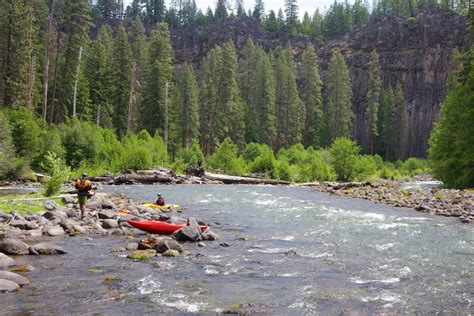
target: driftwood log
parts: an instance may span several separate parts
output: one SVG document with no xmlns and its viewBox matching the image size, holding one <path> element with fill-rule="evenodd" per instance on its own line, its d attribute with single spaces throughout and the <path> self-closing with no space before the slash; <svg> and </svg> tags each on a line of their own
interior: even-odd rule
<svg viewBox="0 0 474 316">
<path fill-rule="evenodd" d="M 225 184 L 259 184 L 282 185 L 289 185 L 290 182 L 282 180 L 259 178 L 246 177 L 226 175 L 221 174 L 217 174 L 205 172 L 203 177 L 210 180 L 219 181 L 223 182 Z"/>
<path fill-rule="evenodd" d="M 196 184 L 215 184 L 219 183 L 228 184 L 259 184 L 282 185 L 290 185 L 288 181 L 261 178 L 235 176 L 218 174 L 204 172 L 200 178 L 192 175 L 177 175 L 172 171 L 165 169 L 159 169 L 155 170 L 148 170 L 142 171 L 140 170 L 133 174 L 129 173 L 116 176 L 90 177 L 91 181 L 117 185 L 124 184 L 132 184 L 136 183 L 145 184 L 152 184 L 156 183 L 167 184 L 191 183 Z"/>
</svg>

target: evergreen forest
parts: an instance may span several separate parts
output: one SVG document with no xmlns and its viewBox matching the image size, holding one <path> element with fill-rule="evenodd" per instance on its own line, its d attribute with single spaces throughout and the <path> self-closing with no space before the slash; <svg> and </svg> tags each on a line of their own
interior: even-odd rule
<svg viewBox="0 0 474 316">
<path fill-rule="evenodd" d="M 2 0 L 0 6 L 0 179 L 15 179 L 27 176 L 30 171 L 49 172 L 45 161 L 52 157 L 73 170 L 72 177 L 86 171 L 91 175 L 126 172 L 158 166 L 169 167 L 180 173 L 188 166 L 202 161 L 207 169 L 234 175 L 262 175 L 272 178 L 303 182 L 326 180 L 354 181 L 378 177 L 390 179 L 431 171 L 449 187 L 464 188 L 474 186 L 474 98 L 473 50 L 467 47 L 453 56 L 452 69 L 446 82 L 448 92 L 429 143 L 428 161 L 414 157 L 408 159 L 399 153 L 407 106 L 406 87 L 402 82 L 384 83 L 378 50 L 372 49 L 367 66 L 366 114 L 369 145 L 361 148 L 354 137 L 355 110 L 353 104 L 354 85 L 344 52 L 337 48 L 331 51 L 326 70 L 322 72 L 318 52 L 321 45 L 355 30 L 371 19 L 381 21 L 393 15 L 403 18 L 408 24 L 415 23 L 418 14 L 432 10 L 455 16 L 471 16 L 473 11 L 468 0 L 374 0 L 336 1 L 324 12 L 299 12 L 297 0 L 285 0 L 279 12 L 267 11 L 263 0 L 256 0 L 252 10 L 246 10 L 242 0 L 233 3 L 217 0 L 215 8 L 199 9 L 194 0 L 173 0 L 168 8 L 163 0 L 135 0 L 127 2 L 114 0 Z M 277 39 L 281 43 L 270 49 L 249 35 L 240 50 L 232 39 L 203 52 L 199 62 L 191 59 L 177 62 L 173 38 L 174 32 L 192 25 L 198 27 L 229 20 L 253 19 L 270 39 Z M 306 44 L 301 51 L 291 44 L 293 38 L 306 38 Z"/>
</svg>

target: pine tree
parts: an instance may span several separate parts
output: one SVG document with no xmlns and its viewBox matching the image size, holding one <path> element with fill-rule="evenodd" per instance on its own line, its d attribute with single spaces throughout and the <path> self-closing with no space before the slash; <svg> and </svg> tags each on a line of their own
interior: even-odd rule
<svg viewBox="0 0 474 316">
<path fill-rule="evenodd" d="M 270 10 L 268 17 L 265 21 L 264 24 L 264 29 L 268 32 L 273 35 L 276 35 L 278 30 L 278 26 L 275 14 L 276 13 L 272 10 Z"/>
<path fill-rule="evenodd" d="M 66 2 L 66 15 L 64 21 L 65 32 L 67 36 L 65 47 L 64 61 L 61 72 L 59 98 L 57 113 L 55 121 L 59 122 L 64 120 L 66 115 L 71 112 L 73 100 L 73 87 L 75 82 L 80 50 L 86 46 L 89 40 L 88 31 L 91 25 L 90 8 L 87 0 L 72 0 Z"/>
<path fill-rule="evenodd" d="M 2 34 L 0 41 L 0 106 L 16 107 L 27 105 L 28 97 L 28 88 L 32 66 L 32 60 L 34 29 L 34 22 L 33 9 L 30 1 L 23 0 L 19 1 L 3 1 L 0 5 L 0 27 Z"/>
<path fill-rule="evenodd" d="M 146 128 L 150 134 L 155 133 L 158 129 L 163 130 L 165 121 L 164 113 L 165 99 L 165 87 L 167 82 L 171 83 L 173 72 L 173 53 L 170 41 L 170 35 L 168 27 L 165 23 L 159 23 L 157 29 L 153 30 L 148 46 L 148 66 L 146 70 L 145 85 L 145 90 L 143 94 L 141 117 L 142 127 Z"/>
<path fill-rule="evenodd" d="M 297 0 L 285 0 L 285 6 L 286 24 L 291 35 L 296 35 L 296 29 L 299 22 L 298 15 L 299 8 L 297 4 Z"/>
<path fill-rule="evenodd" d="M 202 67 L 200 85 L 200 98 L 201 102 L 200 115 L 201 124 L 200 127 L 200 141 L 204 154 L 208 155 L 212 153 L 218 143 L 222 141 L 227 137 L 231 137 L 235 143 L 240 145 L 243 143 L 245 126 L 244 115 L 244 104 L 240 96 L 237 80 L 237 59 L 235 49 L 232 42 L 228 42 L 222 47 L 218 46 L 214 48 L 207 54 Z"/>
<path fill-rule="evenodd" d="M 367 96 L 367 113 L 369 118 L 370 152 L 372 155 L 374 152 L 374 144 L 379 132 L 378 129 L 378 118 L 379 104 L 381 89 L 382 81 L 381 83 L 380 72 L 379 56 L 375 48 L 370 55 L 370 59 L 368 63 L 368 70 L 369 76 Z"/>
<path fill-rule="evenodd" d="M 327 122 L 329 129 L 331 142 L 338 137 L 349 137 L 352 129 L 352 122 L 354 115 L 351 104 L 352 92 L 351 84 L 349 74 L 349 70 L 343 56 L 339 50 L 335 50 L 331 57 L 326 81 L 327 89 L 327 111 L 326 109 Z"/>
<path fill-rule="evenodd" d="M 277 51 L 275 67 L 276 113 L 276 121 L 277 131 L 275 148 L 287 147 L 302 141 L 302 131 L 304 127 L 305 115 L 305 107 L 298 95 L 295 71 L 295 64 L 290 45 L 286 49 L 280 48 Z"/>
<path fill-rule="evenodd" d="M 321 92 L 322 86 L 322 81 L 319 74 L 318 58 L 315 50 L 312 44 L 308 44 L 302 55 L 301 66 L 301 79 L 300 96 L 302 101 L 305 105 L 306 110 L 305 123 L 303 135 L 303 145 L 308 146 L 318 147 L 322 144 L 320 139 L 323 125 L 323 117 L 322 96 Z"/>
<path fill-rule="evenodd" d="M 173 123 L 177 132 L 178 139 L 181 147 L 186 148 L 190 145 L 192 140 L 198 138 L 199 134 L 199 109 L 198 88 L 194 72 L 192 66 L 186 63 L 180 69 L 176 71 L 176 80 L 175 80 L 179 96 L 180 103 L 176 107 L 176 111 L 177 113 L 176 118 Z"/>
<path fill-rule="evenodd" d="M 98 125 L 109 128 L 113 128 L 112 117 L 114 111 L 112 108 L 113 87 L 111 58 L 112 60 L 112 31 L 109 25 L 105 25 L 100 28 L 99 34 L 90 51 L 86 59 L 85 66 L 85 74 L 89 83 L 89 92 L 91 103 L 94 108 L 92 116 L 93 121 Z"/>
<path fill-rule="evenodd" d="M 393 89 L 389 86 L 388 88 L 384 89 L 381 100 L 379 115 L 379 123 L 381 150 L 385 155 L 386 160 L 388 160 L 390 156 L 392 147 L 396 137 L 397 132 L 395 129 L 395 111 L 394 96 Z"/>
<path fill-rule="evenodd" d="M 218 20 L 224 19 L 228 17 L 227 6 L 227 1 L 225 0 L 217 0 L 216 5 L 216 7 L 214 17 L 217 21 Z"/>
<path fill-rule="evenodd" d="M 264 4 L 263 0 L 256 0 L 255 3 L 253 14 L 253 17 L 259 21 L 259 23 L 263 22 L 265 19 L 265 11 Z"/>
<path fill-rule="evenodd" d="M 404 126 L 405 124 L 405 96 L 402 84 L 398 82 L 395 89 L 394 94 L 395 119 L 396 142 L 394 142 L 393 151 L 397 150 L 396 155 L 397 159 L 401 159 L 401 151 L 402 147 L 406 142 L 406 131 Z"/>
<path fill-rule="evenodd" d="M 112 102 L 114 111 L 113 118 L 114 126 L 119 137 L 121 138 L 126 135 L 127 127 L 128 109 L 130 94 L 130 88 L 132 65 L 132 53 L 127 34 L 123 25 L 121 25 L 114 41 L 112 60 L 112 75 L 113 89 Z"/>
<path fill-rule="evenodd" d="M 244 1 L 242 0 L 236 0 L 235 3 L 236 12 L 238 17 L 242 17 L 245 16 L 245 12 Z"/>
</svg>

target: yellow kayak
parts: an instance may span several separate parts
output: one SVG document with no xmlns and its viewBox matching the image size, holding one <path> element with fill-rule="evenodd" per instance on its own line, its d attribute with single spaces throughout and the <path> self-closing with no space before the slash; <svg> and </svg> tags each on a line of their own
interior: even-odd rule
<svg viewBox="0 0 474 316">
<path fill-rule="evenodd" d="M 180 205 L 174 204 L 166 204 L 162 206 L 156 205 L 158 204 L 150 203 L 146 203 L 142 205 L 145 207 L 147 207 L 157 209 L 167 209 L 176 208 L 180 208 Z"/>
</svg>

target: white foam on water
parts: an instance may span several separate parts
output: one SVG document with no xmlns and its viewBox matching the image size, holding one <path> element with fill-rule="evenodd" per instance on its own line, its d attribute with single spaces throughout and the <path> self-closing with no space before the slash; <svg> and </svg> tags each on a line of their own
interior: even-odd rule
<svg viewBox="0 0 474 316">
<path fill-rule="evenodd" d="M 402 302 L 402 301 L 399 295 L 385 291 L 382 294 L 373 296 L 371 297 L 363 297 L 362 296 L 361 301 L 366 302 L 378 301 L 391 302 Z"/>
<path fill-rule="evenodd" d="M 267 206 L 274 205 L 279 201 L 277 200 L 254 200 L 255 204 L 260 205 Z"/>
<path fill-rule="evenodd" d="M 217 267 L 210 265 L 206 265 L 208 266 L 204 266 L 205 272 L 208 275 L 212 275 L 219 274 L 219 271 L 215 268 Z"/>
<path fill-rule="evenodd" d="M 401 277 L 405 277 L 411 274 L 412 274 L 412 272 L 410 268 L 408 267 L 404 267 L 400 269 L 399 268 L 398 275 Z"/>
<path fill-rule="evenodd" d="M 386 244 L 379 244 L 375 245 L 376 250 L 379 251 L 385 251 L 393 248 L 398 244 L 396 243 L 388 243 Z"/>
<path fill-rule="evenodd" d="M 158 281 L 154 280 L 152 276 L 150 275 L 138 280 L 139 284 L 137 288 L 141 295 L 145 295 L 150 294 L 156 292 L 160 292 L 161 290 L 161 286 L 162 284 Z"/>
<path fill-rule="evenodd" d="M 249 249 L 246 251 L 251 252 L 269 253 L 280 253 L 286 251 L 286 249 L 278 248 L 268 248 L 266 249 Z"/>
<path fill-rule="evenodd" d="M 298 275 L 298 273 L 296 272 L 292 273 L 287 273 L 281 274 L 278 276 L 285 277 L 292 277 Z"/>
<path fill-rule="evenodd" d="M 279 237 L 277 237 L 275 236 L 270 239 L 274 240 L 290 241 L 291 241 L 295 240 L 296 237 L 291 235 L 287 235 L 289 236 Z"/>
<path fill-rule="evenodd" d="M 200 203 L 209 203 L 210 201 L 211 200 L 204 199 L 202 200 L 197 201 Z"/>
<path fill-rule="evenodd" d="M 377 227 L 380 229 L 384 230 L 393 228 L 402 227 L 408 227 L 409 225 L 410 224 L 402 223 L 385 223 L 383 224 L 379 224 Z"/>
<path fill-rule="evenodd" d="M 175 300 L 173 299 L 177 298 L 175 294 L 175 297 L 168 297 L 161 299 L 162 298 L 153 300 L 154 302 L 164 306 L 171 307 L 183 312 L 196 313 L 206 308 L 207 304 L 202 302 L 191 302 L 188 297 L 188 299 L 179 299 L 179 298 Z"/>
<path fill-rule="evenodd" d="M 322 253 L 315 253 L 305 254 L 301 255 L 304 257 L 313 258 L 322 258 L 331 257 L 334 255 L 331 253 L 326 252 Z"/>
<path fill-rule="evenodd" d="M 400 282 L 400 279 L 396 277 L 384 279 L 376 280 L 378 279 L 373 279 L 365 280 L 358 277 L 353 277 L 349 279 L 352 283 L 359 284 L 376 283 L 391 284 L 395 283 Z"/>
</svg>

